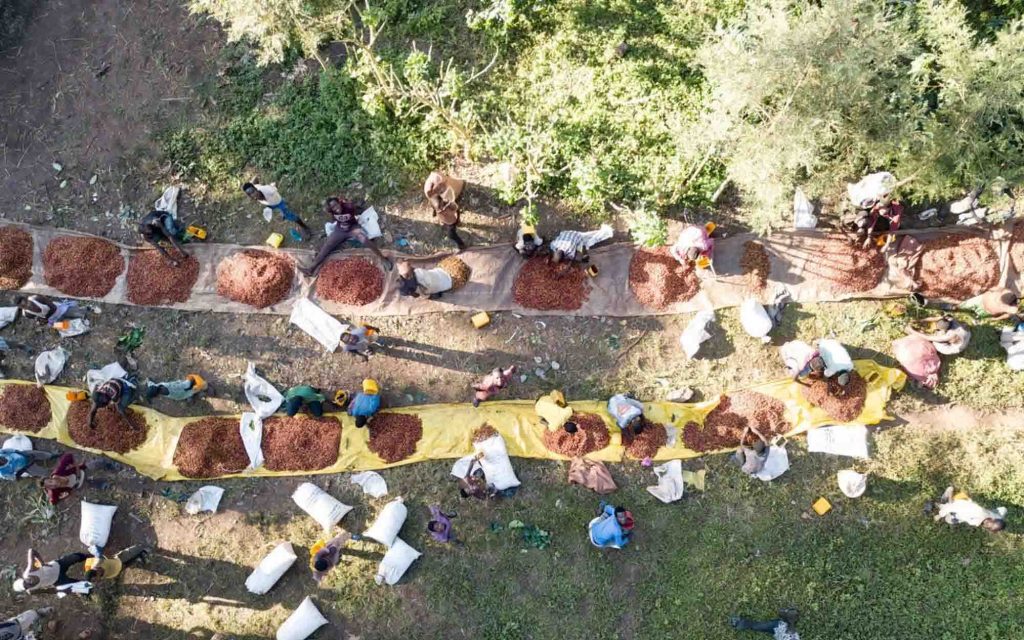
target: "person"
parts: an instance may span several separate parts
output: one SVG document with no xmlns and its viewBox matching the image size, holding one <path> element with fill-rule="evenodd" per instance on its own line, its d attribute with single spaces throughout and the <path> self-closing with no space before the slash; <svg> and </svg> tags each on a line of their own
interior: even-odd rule
<svg viewBox="0 0 1024 640">
<path fill-rule="evenodd" d="M 458 479 L 459 493 L 462 498 L 468 498 L 470 497 L 481 500 L 486 500 L 495 497 L 498 493 L 494 486 L 488 483 L 485 476 L 485 473 L 479 463 L 480 459 L 483 458 L 483 452 L 479 452 L 473 458 L 463 478 Z"/>
<path fill-rule="evenodd" d="M 768 440 L 755 428 L 748 425 L 741 436 L 739 445 L 731 460 L 739 465 L 742 471 L 750 476 L 754 476 L 762 471 L 768 456 Z M 758 439 L 752 447 L 745 445 L 748 435 L 753 433 Z"/>
<path fill-rule="evenodd" d="M 471 273 L 469 266 L 457 257 L 451 256 L 438 263 L 436 267 L 429 269 L 413 268 L 407 260 L 400 261 L 398 266 L 399 292 L 402 296 L 418 297 L 425 296 L 432 300 L 440 299 L 445 292 L 457 290 L 466 284 Z"/>
<path fill-rule="evenodd" d="M 822 353 L 821 340 L 819 346 L 807 363 L 793 378 L 794 382 L 808 387 L 815 382 L 825 380 L 828 384 L 828 392 L 833 395 L 843 395 L 851 379 L 851 370 L 846 368 L 842 369 L 829 369 L 829 363 Z M 829 341 L 830 349 L 835 350 L 837 356 L 845 354 L 845 349 L 835 341 Z M 848 353 L 841 360 L 849 361 Z"/>
<path fill-rule="evenodd" d="M 947 355 L 957 355 L 965 351 L 971 338 L 971 333 L 965 326 L 950 315 L 929 317 L 919 322 L 920 326 L 929 328 L 928 332 L 919 331 L 913 324 L 907 326 L 906 331 L 909 335 L 913 335 L 923 338 L 932 342 L 939 353 Z"/>
<path fill-rule="evenodd" d="M 487 400 L 501 390 L 507 387 L 516 371 L 516 367 L 512 365 L 504 369 L 495 368 L 478 383 L 471 385 L 474 392 L 473 406 L 478 407 L 480 403 Z"/>
<path fill-rule="evenodd" d="M 308 385 L 296 385 L 286 390 L 284 395 L 285 403 L 285 412 L 288 417 L 294 417 L 305 405 L 308 409 L 309 413 L 316 417 L 321 417 L 323 414 L 323 404 L 326 398 L 319 389 Z"/>
<path fill-rule="evenodd" d="M 90 557 L 86 554 L 79 552 L 67 554 L 55 560 L 43 563 L 40 555 L 34 549 L 30 548 L 27 553 L 26 567 L 20 580 L 15 582 L 15 591 L 23 591 L 29 593 L 50 588 L 58 588 L 78 582 L 68 576 L 68 570 L 72 567 L 83 563 Z"/>
<path fill-rule="evenodd" d="M 0 479 L 7 480 L 16 480 L 24 476 L 40 478 L 45 477 L 48 473 L 42 468 L 36 464 L 51 459 L 57 455 L 51 452 L 31 450 L 27 451 L 22 451 L 10 449 L 2 449 L 0 453 Z"/>
<path fill-rule="evenodd" d="M 963 492 L 955 492 L 954 487 L 950 486 L 945 491 L 940 498 L 937 513 L 933 516 L 936 522 L 941 520 L 951 525 L 964 524 L 976 527 L 980 527 L 992 532 L 1002 531 L 1005 527 L 1005 516 L 1007 511 L 1005 507 L 1000 507 L 994 510 L 986 509 L 971 499 L 969 495 Z M 932 505 L 928 504 L 925 508 L 930 511 Z"/>
<path fill-rule="evenodd" d="M 0 640 L 34 640 L 33 629 L 39 620 L 52 614 L 54 608 L 50 607 L 44 607 L 37 609 L 30 609 L 21 613 L 16 616 L 0 622 Z"/>
<path fill-rule="evenodd" d="M 17 295 L 14 300 L 22 316 L 36 319 L 40 324 L 47 324 L 51 326 L 64 319 L 84 318 L 85 310 L 77 306 L 76 302 L 68 300 L 56 301 L 46 296 L 35 294 L 29 296 Z"/>
<path fill-rule="evenodd" d="M 86 479 L 86 463 L 76 464 L 73 455 L 65 452 L 59 459 L 55 467 L 51 472 L 49 477 L 40 480 L 40 484 L 44 491 L 50 504 L 54 505 L 71 494 L 74 489 L 82 487 Z"/>
<path fill-rule="evenodd" d="M 329 197 L 324 204 L 324 211 L 335 223 L 334 229 L 319 250 L 312 264 L 307 267 L 298 267 L 305 276 L 315 276 L 329 256 L 336 251 L 340 250 L 345 243 L 350 240 L 357 241 L 374 253 L 382 262 L 386 270 L 390 271 L 393 267 L 393 263 L 387 259 L 369 238 L 367 233 L 360 225 L 358 219 L 358 209 L 354 203 L 336 197 Z"/>
<path fill-rule="evenodd" d="M 363 428 L 368 422 L 379 410 L 381 406 L 381 399 L 379 393 L 379 386 L 376 380 L 367 378 L 362 381 L 362 391 L 354 396 L 348 406 L 347 411 L 349 415 L 355 417 L 355 424 L 357 428 Z"/>
<path fill-rule="evenodd" d="M 452 528 L 451 520 L 456 517 L 455 513 L 446 513 L 442 511 L 439 505 L 431 505 L 429 508 L 431 513 L 430 518 L 427 524 L 427 529 L 435 541 L 443 543 L 449 543 L 453 541 Z"/>
<path fill-rule="evenodd" d="M 275 184 L 263 185 L 247 182 L 242 185 L 243 192 L 250 198 L 266 207 L 279 212 L 285 221 L 294 223 L 301 231 L 303 236 L 307 239 L 312 235 L 311 230 L 300 217 L 291 210 L 277 189 Z"/>
<path fill-rule="evenodd" d="M 766 621 L 757 621 L 737 616 L 730 617 L 729 623 L 735 630 L 743 630 L 773 634 L 775 640 L 799 640 L 799 635 L 794 627 L 797 614 L 795 609 L 784 609 L 779 611 L 778 618 Z"/>
<path fill-rule="evenodd" d="M 342 550 L 349 540 L 358 541 L 362 539 L 360 535 L 341 530 L 339 534 L 327 541 L 317 540 L 310 549 L 310 566 L 313 572 L 313 578 L 318 584 L 322 582 L 329 572 L 340 563 Z"/>
<path fill-rule="evenodd" d="M 145 396 L 148 401 L 160 396 L 164 396 L 171 400 L 181 401 L 190 399 L 207 390 L 208 386 L 205 380 L 197 374 L 188 374 L 184 379 L 158 383 L 147 382 Z"/>
<path fill-rule="evenodd" d="M 430 173 L 424 184 L 424 193 L 433 210 L 433 216 L 444 226 L 447 237 L 455 243 L 460 252 L 465 250 L 466 244 L 458 234 L 456 229 L 460 221 L 460 210 L 456 202 L 464 187 L 465 182 L 440 173 L 435 171 Z"/>
<path fill-rule="evenodd" d="M 643 431 L 643 405 L 630 394 L 618 394 L 611 397 L 608 403 L 608 411 L 614 418 L 620 430 L 635 437 Z"/>
<path fill-rule="evenodd" d="M 556 265 L 561 264 L 563 260 L 589 262 L 589 249 L 603 241 L 611 238 L 614 232 L 609 225 L 605 224 L 595 231 L 583 232 L 572 230 L 561 231 L 551 242 L 549 246 L 551 253 L 549 259 L 551 263 Z"/>
<path fill-rule="evenodd" d="M 1019 312 L 1020 301 L 1017 295 L 1005 288 L 991 290 L 981 295 L 963 302 L 959 308 L 971 311 L 981 319 L 1006 320 L 1016 316 Z"/>
<path fill-rule="evenodd" d="M 365 324 L 358 326 L 352 326 L 341 335 L 340 342 L 345 352 L 353 356 L 357 356 L 362 358 L 364 362 L 368 361 L 370 356 L 373 352 L 373 345 L 378 343 L 379 329 L 373 326 Z"/>
<path fill-rule="evenodd" d="M 522 223 L 517 231 L 515 246 L 516 251 L 522 258 L 529 258 L 536 254 L 544 244 L 544 240 L 536 231 L 535 226 Z"/>
<path fill-rule="evenodd" d="M 595 546 L 603 548 L 622 548 L 630 543 L 634 527 L 634 520 L 632 514 L 623 507 L 610 505 L 602 501 L 599 506 L 598 517 L 593 519 L 588 525 L 589 538 Z"/>
<path fill-rule="evenodd" d="M 184 240 L 185 230 L 169 211 L 154 210 L 141 218 L 138 224 L 138 230 L 144 241 L 152 245 L 176 268 L 180 265 L 179 260 L 188 256 L 180 243 Z M 179 258 L 172 257 L 165 246 L 165 242 L 176 250 Z"/>
<path fill-rule="evenodd" d="M 697 264 L 701 266 L 710 266 L 713 257 L 714 241 L 709 232 L 716 228 L 710 223 L 706 225 L 698 225 L 688 224 L 683 227 L 676 241 L 669 249 L 670 254 L 681 266 L 688 267 Z"/>
<path fill-rule="evenodd" d="M 556 431 L 561 428 L 570 433 L 575 433 L 579 427 L 571 419 L 574 411 L 567 404 L 561 391 L 554 390 L 538 399 L 535 405 L 535 411 L 543 425 L 550 431 Z"/>
<path fill-rule="evenodd" d="M 112 405 L 123 418 L 127 420 L 126 410 L 135 399 L 137 390 L 137 378 L 133 373 L 121 378 L 112 378 L 99 385 L 91 395 L 91 407 L 88 420 L 89 427 L 94 428 L 96 412 L 100 409 Z"/>
<path fill-rule="evenodd" d="M 136 561 L 144 562 L 149 552 L 143 545 L 133 545 L 120 551 L 113 557 L 90 557 L 84 562 L 85 576 L 88 581 L 93 582 L 102 579 L 112 579 L 117 577 L 125 567 Z"/>
<path fill-rule="evenodd" d="M 866 248 L 870 245 L 876 234 L 886 234 L 883 247 L 888 247 L 893 241 L 895 237 L 890 233 L 899 230 L 904 209 L 902 204 L 895 200 L 890 200 L 887 196 L 871 203 L 869 208 L 859 208 L 854 223 L 858 235 L 864 238 L 862 247 Z"/>
</svg>

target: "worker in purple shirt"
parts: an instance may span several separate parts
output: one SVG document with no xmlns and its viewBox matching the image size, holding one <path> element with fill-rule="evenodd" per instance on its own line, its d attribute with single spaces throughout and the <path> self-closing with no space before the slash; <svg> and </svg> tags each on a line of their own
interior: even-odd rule
<svg viewBox="0 0 1024 640">
<path fill-rule="evenodd" d="M 365 426 L 370 419 L 379 411 L 381 404 L 378 383 L 373 379 L 364 379 L 362 385 L 362 392 L 356 394 L 349 404 L 347 413 L 355 418 L 355 423 L 357 428 L 361 428 Z"/>
<path fill-rule="evenodd" d="M 439 505 L 432 505 L 429 507 L 431 514 L 431 518 L 427 525 L 428 530 L 435 541 L 443 543 L 453 542 L 451 519 L 455 517 L 456 513 L 445 513 L 441 510 Z"/>
</svg>

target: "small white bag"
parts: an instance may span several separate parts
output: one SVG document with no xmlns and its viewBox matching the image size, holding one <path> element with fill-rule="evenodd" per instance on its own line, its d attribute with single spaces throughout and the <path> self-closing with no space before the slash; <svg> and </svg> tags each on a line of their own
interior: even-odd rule
<svg viewBox="0 0 1024 640">
<path fill-rule="evenodd" d="M 375 581 L 378 585 L 385 583 L 392 586 L 397 583 L 415 560 L 423 555 L 399 538 L 395 538 L 394 543 L 380 562 Z"/>
<path fill-rule="evenodd" d="M 401 529 L 407 517 L 408 510 L 402 497 L 398 497 L 384 506 L 371 527 L 363 532 L 363 537 L 373 539 L 390 548 L 394 544 Z"/>
<path fill-rule="evenodd" d="M 836 374 L 847 371 L 852 371 L 854 367 L 852 359 L 843 345 L 837 341 L 832 339 L 819 339 L 817 343 L 818 350 L 825 363 L 825 368 L 824 372 L 826 376 L 830 377 Z"/>
<path fill-rule="evenodd" d="M 701 311 L 694 316 L 680 335 L 680 343 L 687 357 L 692 359 L 698 352 L 701 344 L 711 337 L 707 330 L 707 326 L 714 318 L 714 311 Z"/>
<path fill-rule="evenodd" d="M 272 415 L 279 407 L 283 401 L 283 395 L 270 383 L 256 373 L 254 364 L 250 362 L 245 373 L 244 384 L 244 389 L 246 397 L 256 414 L 261 418 L 266 418 Z"/>
<path fill-rule="evenodd" d="M 323 625 L 328 624 L 328 620 L 323 615 L 308 596 L 307 596 L 298 607 L 278 629 L 276 633 L 276 640 L 305 640 Z"/>
<path fill-rule="evenodd" d="M 246 412 L 241 414 L 239 429 L 243 444 L 250 461 L 247 470 L 255 470 L 262 466 L 264 462 L 261 445 L 262 443 L 262 433 L 263 429 L 262 420 L 259 416 L 251 412 Z"/>
<path fill-rule="evenodd" d="M 773 328 L 771 319 L 763 306 L 755 298 L 747 298 L 742 303 L 740 309 L 740 316 L 741 324 L 746 333 L 752 337 L 760 339 L 766 343 L 771 339 L 767 336 Z"/>
<path fill-rule="evenodd" d="M 112 521 L 118 506 L 96 504 L 85 501 L 81 501 L 81 517 L 79 538 L 82 544 L 88 547 L 102 547 L 106 546 L 110 533 Z"/>
<path fill-rule="evenodd" d="M 249 592 L 258 595 L 266 594 L 288 570 L 297 559 L 295 552 L 290 542 L 285 541 L 276 546 L 273 550 L 262 559 L 245 581 L 245 586 Z"/>
<path fill-rule="evenodd" d="M 353 508 L 339 501 L 311 483 L 302 483 L 295 491 L 292 496 L 293 500 L 299 507 L 320 524 L 325 533 L 330 533 L 335 525 Z"/>
<path fill-rule="evenodd" d="M 35 378 L 38 386 L 50 383 L 57 379 L 65 367 L 69 354 L 62 346 L 57 348 L 40 353 L 35 360 Z"/>
</svg>

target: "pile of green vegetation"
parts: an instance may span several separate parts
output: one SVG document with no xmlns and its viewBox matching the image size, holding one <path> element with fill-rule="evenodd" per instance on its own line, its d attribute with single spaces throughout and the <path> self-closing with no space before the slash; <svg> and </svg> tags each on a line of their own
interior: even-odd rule
<svg viewBox="0 0 1024 640">
<path fill-rule="evenodd" d="M 211 15 L 252 53 L 235 57 L 223 83 L 214 93 L 217 107 L 208 125 L 169 136 L 166 152 L 179 169 L 214 188 L 234 187 L 240 170 L 247 167 L 321 194 L 357 182 L 376 192 L 391 191 L 455 155 L 507 164 L 501 195 L 510 202 L 523 201 L 530 216 L 537 196 L 559 197 L 577 212 L 603 218 L 612 207 L 636 211 L 642 238 L 653 244 L 664 238 L 657 215 L 684 206 L 708 206 L 727 178 L 740 190 L 747 224 L 760 230 L 786 222 L 796 185 L 812 196 L 840 200 L 845 184 L 872 170 L 889 170 L 904 182 L 902 197 L 919 200 L 959 197 L 964 189 L 998 180 L 1012 189 L 1020 182 L 1024 147 L 1022 3 L 1003 0 L 966 6 L 955 0 L 880 4 L 872 0 L 807 2 L 720 0 L 484 0 L 480 2 L 379 0 L 363 5 L 347 0 L 319 0 L 293 12 L 295 0 L 255 3 L 232 0 L 190 0 L 193 11 Z"/>
</svg>

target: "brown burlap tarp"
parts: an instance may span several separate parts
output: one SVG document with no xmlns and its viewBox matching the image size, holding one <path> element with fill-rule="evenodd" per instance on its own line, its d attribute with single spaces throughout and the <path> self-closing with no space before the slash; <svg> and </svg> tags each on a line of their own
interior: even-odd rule
<svg viewBox="0 0 1024 640">
<path fill-rule="evenodd" d="M 689 301 L 658 310 L 643 306 L 631 292 L 628 281 L 629 265 L 635 248 L 628 244 L 613 244 L 592 250 L 592 262 L 600 267 L 598 276 L 590 280 L 591 294 L 579 310 L 558 314 L 621 317 L 672 314 L 735 306 L 751 295 L 740 264 L 745 241 L 756 240 L 764 245 L 771 261 L 771 270 L 765 296 L 784 284 L 795 302 L 830 302 L 858 298 L 885 298 L 905 295 L 909 292 L 891 285 L 887 274 L 875 288 L 859 292 L 837 293 L 813 275 L 822 264 L 834 265 L 850 259 L 841 252 L 822 254 L 819 243 L 830 235 L 817 230 L 779 233 L 764 238 L 745 233 L 715 241 L 714 276 L 708 271 L 698 294 Z M 225 258 L 248 247 L 196 242 L 186 248 L 201 263 L 198 278 L 187 301 L 166 307 L 202 311 L 289 314 L 296 299 L 310 297 L 330 313 L 337 315 L 392 316 L 458 310 L 512 311 L 525 315 L 552 315 L 552 312 L 525 308 L 515 303 L 511 290 L 522 261 L 509 244 L 468 249 L 459 256 L 473 269 L 469 283 L 436 301 L 399 296 L 395 272 L 386 272 L 384 291 L 377 300 L 363 306 L 349 306 L 317 299 L 313 280 L 297 273 L 290 294 L 279 303 L 260 309 L 228 300 L 217 294 L 217 265 Z M 1009 261 L 1010 235 L 1005 227 L 993 231 L 957 228 L 905 232 L 924 242 L 952 233 L 978 236 L 990 240 L 999 258 L 1000 281 L 1019 291 L 1024 283 Z M 33 277 L 22 290 L 60 297 L 69 297 L 46 284 L 43 278 L 42 254 L 50 240 L 63 236 L 86 236 L 78 232 L 2 222 L 30 231 L 34 239 Z M 124 270 L 113 289 L 99 301 L 129 305 Z M 387 253 L 393 258 L 406 258 L 416 267 L 432 267 L 448 253 L 423 258 Z M 312 249 L 273 249 L 261 246 L 252 248 L 288 253 L 304 264 L 311 261 Z M 335 258 L 360 256 L 377 261 L 366 249 L 344 249 Z M 141 248 L 118 245 L 127 261 Z"/>
</svg>

